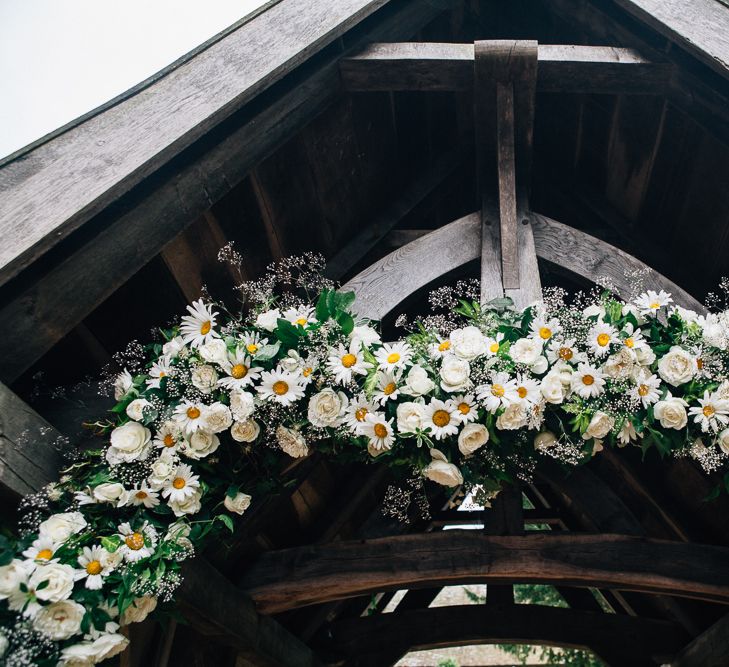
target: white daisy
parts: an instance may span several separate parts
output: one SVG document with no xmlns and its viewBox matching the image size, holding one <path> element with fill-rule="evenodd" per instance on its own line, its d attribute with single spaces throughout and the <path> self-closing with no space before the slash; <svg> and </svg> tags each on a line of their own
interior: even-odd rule
<svg viewBox="0 0 729 667">
<path fill-rule="evenodd" d="M 249 332 L 243 335 L 242 343 L 244 348 L 249 355 L 253 357 L 259 352 L 261 348 L 268 344 L 268 338 L 263 338 L 259 332 Z"/>
<path fill-rule="evenodd" d="M 367 398 L 364 394 L 361 394 L 350 402 L 344 415 L 344 424 L 356 435 L 362 435 L 362 431 L 367 415 L 376 412 L 376 408 Z"/>
<path fill-rule="evenodd" d="M 435 439 L 440 440 L 450 435 L 455 435 L 458 431 L 458 427 L 460 420 L 456 415 L 458 409 L 455 404 L 450 401 L 446 402 L 438 399 L 432 399 L 429 404 L 425 405 L 422 423 L 424 429 L 428 431 Z"/>
<path fill-rule="evenodd" d="M 588 364 L 581 363 L 571 376 L 571 386 L 573 391 L 583 398 L 590 398 L 600 395 L 604 390 L 605 380 L 602 371 Z"/>
<path fill-rule="evenodd" d="M 516 389 L 516 382 L 505 373 L 497 373 L 491 380 L 491 382 L 477 387 L 476 392 L 476 396 L 488 412 L 494 413 L 498 408 L 507 406 L 513 402 L 517 398 Z"/>
<path fill-rule="evenodd" d="M 191 315 L 183 316 L 180 330 L 184 343 L 189 343 L 194 347 L 198 347 L 211 341 L 220 336 L 214 329 L 216 322 L 217 313 L 212 310 L 212 306 L 205 305 L 202 298 L 186 308 Z"/>
<path fill-rule="evenodd" d="M 635 303 L 642 315 L 651 315 L 655 316 L 662 306 L 663 307 L 673 302 L 670 294 L 662 290 L 658 293 L 652 290 L 649 290 L 635 299 Z"/>
<path fill-rule="evenodd" d="M 28 559 L 39 563 L 58 562 L 53 557 L 58 546 L 50 537 L 39 537 L 21 554 Z"/>
<path fill-rule="evenodd" d="M 644 338 L 640 329 L 634 327 L 631 323 L 627 323 L 623 332 L 624 336 L 621 333 L 622 343 L 631 350 L 638 350 L 647 347 L 647 342 Z"/>
<path fill-rule="evenodd" d="M 151 388 L 160 388 L 160 383 L 163 378 L 169 376 L 172 370 L 170 359 L 165 356 L 161 356 L 152 365 L 148 371 L 149 378 L 146 381 L 147 386 Z"/>
<path fill-rule="evenodd" d="M 76 570 L 75 579 L 77 580 L 86 579 L 85 583 L 85 587 L 91 590 L 100 590 L 103 585 L 103 579 L 107 576 L 115 569 L 116 561 L 106 549 L 99 545 L 91 547 L 83 547 L 81 555 L 78 558 L 78 563 L 82 568 Z"/>
<path fill-rule="evenodd" d="M 400 342 L 386 343 L 374 353 L 378 363 L 378 367 L 382 370 L 392 371 L 398 369 L 402 369 L 410 362 L 412 355 L 412 347 L 407 343 Z"/>
<path fill-rule="evenodd" d="M 222 369 L 229 375 L 218 380 L 217 384 L 229 390 L 239 389 L 243 389 L 251 385 L 260 378 L 262 368 L 258 367 L 252 366 L 252 361 L 244 349 L 237 347 L 234 352 L 228 352 L 227 356 L 227 360 L 220 364 Z"/>
<path fill-rule="evenodd" d="M 637 377 L 635 386 L 630 390 L 629 395 L 636 400 L 639 400 L 644 408 L 657 402 L 660 397 L 659 387 L 661 383 L 660 378 L 654 374 L 650 375 L 644 372 Z"/>
<path fill-rule="evenodd" d="M 694 422 L 700 425 L 703 432 L 717 432 L 729 423 L 729 402 L 722 400 L 707 390 L 702 399 L 698 399 L 700 405 L 689 408 L 689 414 L 694 417 Z"/>
<path fill-rule="evenodd" d="M 513 401 L 523 403 L 526 405 L 532 405 L 539 402 L 542 398 L 540 388 L 540 383 L 533 379 L 523 375 L 519 374 L 515 381 L 515 389 L 516 397 Z"/>
<path fill-rule="evenodd" d="M 611 325 L 603 322 L 599 322 L 589 330 L 586 343 L 591 351 L 597 356 L 603 356 L 608 353 L 611 343 L 616 342 L 617 336 L 617 330 Z"/>
<path fill-rule="evenodd" d="M 180 464 L 165 482 L 162 488 L 162 495 L 171 502 L 181 502 L 196 494 L 200 486 L 199 476 L 194 474 L 190 466 L 186 464 Z"/>
<path fill-rule="evenodd" d="M 532 337 L 536 338 L 544 342 L 545 344 L 553 338 L 556 334 L 560 333 L 561 329 L 559 322 L 556 318 L 547 319 L 546 317 L 536 317 L 531 323 L 530 328 Z"/>
<path fill-rule="evenodd" d="M 141 485 L 130 490 L 127 499 L 127 505 L 138 506 L 143 506 L 148 509 L 155 507 L 160 504 L 158 492 L 149 487 L 146 481 L 142 481 Z"/>
<path fill-rule="evenodd" d="M 455 417 L 461 425 L 475 421 L 477 417 L 477 404 L 473 394 L 468 394 L 466 395 L 462 395 L 454 396 L 448 401 L 455 406 L 454 418 Z"/>
<path fill-rule="evenodd" d="M 298 308 L 290 308 L 284 311 L 281 318 L 288 320 L 291 324 L 305 327 L 309 324 L 316 322 L 314 307 L 304 306 Z"/>
<path fill-rule="evenodd" d="M 547 352 L 547 359 L 553 364 L 559 361 L 566 362 L 573 364 L 578 364 L 587 360 L 586 355 L 578 349 L 575 338 L 561 340 L 550 340 Z"/>
<path fill-rule="evenodd" d="M 444 338 L 438 335 L 437 338 L 437 342 L 430 344 L 428 349 L 431 357 L 435 359 L 440 359 L 450 351 L 452 347 L 452 342 L 448 338 Z"/>
<path fill-rule="evenodd" d="M 284 405 L 289 405 L 304 396 L 305 390 L 305 386 L 299 373 L 291 373 L 279 367 L 272 371 L 264 371 L 261 375 L 261 384 L 255 388 L 264 400 L 271 400 Z"/>
<path fill-rule="evenodd" d="M 117 551 L 126 561 L 133 562 L 150 557 L 153 553 L 158 540 L 157 533 L 154 527 L 145 522 L 142 527 L 136 530 L 127 522 L 118 525 L 119 536 L 122 540 L 122 544 Z"/>
<path fill-rule="evenodd" d="M 168 449 L 172 451 L 177 451 L 179 445 L 184 442 L 184 437 L 179 422 L 173 421 L 166 421 L 157 432 L 153 440 L 155 447 L 163 449 Z"/>
<path fill-rule="evenodd" d="M 383 406 L 388 400 L 395 400 L 399 395 L 399 385 L 400 377 L 398 373 L 383 371 L 377 371 L 377 385 L 373 395 L 373 400 Z"/>
<path fill-rule="evenodd" d="M 504 337 L 504 333 L 497 333 L 495 337 L 487 337 L 485 341 L 485 352 L 486 356 L 491 357 L 495 356 L 499 351 Z"/>
<path fill-rule="evenodd" d="M 372 364 L 364 360 L 361 348 L 352 344 L 348 350 L 344 345 L 340 344 L 337 348 L 330 348 L 327 363 L 327 368 L 334 376 L 336 382 L 342 385 L 351 383 L 354 375 L 366 375 Z"/>
<path fill-rule="evenodd" d="M 382 413 L 368 413 L 365 418 L 365 422 L 362 427 L 362 435 L 368 437 L 370 447 L 379 452 L 391 449 L 394 441 L 394 433 L 392 425 L 392 418 L 388 420 Z"/>
<path fill-rule="evenodd" d="M 208 407 L 201 403 L 194 403 L 190 401 L 184 400 L 174 409 L 173 418 L 184 432 L 189 435 L 203 428 L 204 422 L 202 418 Z"/>
</svg>

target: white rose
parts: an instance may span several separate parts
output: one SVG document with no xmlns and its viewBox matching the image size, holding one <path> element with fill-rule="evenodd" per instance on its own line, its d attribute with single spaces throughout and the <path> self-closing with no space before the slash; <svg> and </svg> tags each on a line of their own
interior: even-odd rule
<svg viewBox="0 0 729 667">
<path fill-rule="evenodd" d="M 450 354 L 443 359 L 440 371 L 441 383 L 441 387 L 448 392 L 456 392 L 464 390 L 468 385 L 470 381 L 470 366 L 469 362 Z"/>
<path fill-rule="evenodd" d="M 717 443 L 720 448 L 725 454 L 729 455 L 729 428 L 720 431 L 717 439 Z"/>
<path fill-rule="evenodd" d="M 629 349 L 624 347 L 618 352 L 608 357 L 602 368 L 603 372 L 608 376 L 614 379 L 623 379 L 631 377 L 635 366 L 635 359 L 634 355 Z"/>
<path fill-rule="evenodd" d="M 280 446 L 283 451 L 293 458 L 301 458 L 309 455 L 309 450 L 305 439 L 299 431 L 280 425 L 276 430 L 276 434 Z"/>
<path fill-rule="evenodd" d="M 216 363 L 220 364 L 226 362 L 228 358 L 227 344 L 221 338 L 215 338 L 210 341 L 197 348 L 198 353 L 203 360 L 209 363 Z"/>
<path fill-rule="evenodd" d="M 677 305 L 675 305 L 672 310 L 672 314 L 677 314 L 685 322 L 691 324 L 700 323 L 700 318 L 699 314 L 695 310 L 687 309 Z"/>
<path fill-rule="evenodd" d="M 235 441 L 248 443 L 253 442 L 257 439 L 260 433 L 260 425 L 255 420 L 249 419 L 244 421 L 236 421 L 231 428 L 231 436 Z"/>
<path fill-rule="evenodd" d="M 513 403 L 507 406 L 502 414 L 496 419 L 496 427 L 500 430 L 516 430 L 525 426 L 527 422 L 527 414 L 522 404 Z"/>
<path fill-rule="evenodd" d="M 225 496 L 224 505 L 229 511 L 242 515 L 247 510 L 250 505 L 252 498 L 250 495 L 240 492 L 239 492 L 233 497 Z"/>
<path fill-rule="evenodd" d="M 9 645 L 9 641 L 4 633 L 0 632 L 0 657 L 4 656 L 7 650 Z"/>
<path fill-rule="evenodd" d="M 563 402 L 565 398 L 565 386 L 559 373 L 552 371 L 545 376 L 541 381 L 540 390 L 544 398 L 548 403 L 559 404 Z"/>
<path fill-rule="evenodd" d="M 487 428 L 482 424 L 470 423 L 463 428 L 458 437 L 458 446 L 461 453 L 465 456 L 469 456 L 489 441 L 489 433 Z"/>
<path fill-rule="evenodd" d="M 140 397 L 130 402 L 126 409 L 126 413 L 129 418 L 135 421 L 142 421 L 144 417 L 144 409 L 151 405 L 149 401 Z"/>
<path fill-rule="evenodd" d="M 63 600 L 40 608 L 33 620 L 33 624 L 36 629 L 51 639 L 58 641 L 67 639 L 80 632 L 80 625 L 86 610 L 83 606 L 71 600 Z"/>
<path fill-rule="evenodd" d="M 669 394 L 665 399 L 657 402 L 654 406 L 654 415 L 659 421 L 663 428 L 670 428 L 679 430 L 685 427 L 687 423 L 687 415 L 686 408 L 688 405 L 685 400 L 677 397 L 673 397 Z"/>
<path fill-rule="evenodd" d="M 0 600 L 6 599 L 18 590 L 21 583 L 26 583 L 28 577 L 27 564 L 18 559 L 14 559 L 12 562 L 5 566 L 0 567 Z"/>
<path fill-rule="evenodd" d="M 414 396 L 421 396 L 430 392 L 435 388 L 435 383 L 429 378 L 426 370 L 422 367 L 418 365 L 413 365 L 409 371 L 405 379 L 405 393 Z"/>
<path fill-rule="evenodd" d="M 702 335 L 703 341 L 710 345 L 723 350 L 726 344 L 726 336 L 725 329 L 717 315 L 713 313 L 707 316 L 703 321 L 702 330 Z"/>
<path fill-rule="evenodd" d="M 151 466 L 151 474 L 148 480 L 154 489 L 159 489 L 172 474 L 178 465 L 178 459 L 172 450 L 163 450 L 157 459 Z"/>
<path fill-rule="evenodd" d="M 690 381 L 694 376 L 697 369 L 697 365 L 695 357 L 679 346 L 673 346 L 666 355 L 661 358 L 658 364 L 658 373 L 662 379 L 673 386 L 678 386 Z"/>
<path fill-rule="evenodd" d="M 103 635 L 95 640 L 92 645 L 96 658 L 97 663 L 110 659 L 125 650 L 129 642 L 127 638 L 120 634 L 116 633 L 109 633 Z"/>
<path fill-rule="evenodd" d="M 588 307 L 583 310 L 583 315 L 586 317 L 596 317 L 601 320 L 606 313 L 604 307 L 597 305 L 593 305 Z"/>
<path fill-rule="evenodd" d="M 170 500 L 168 504 L 177 518 L 185 515 L 195 514 L 201 510 L 201 493 L 199 489 L 193 494 L 182 501 L 176 501 Z"/>
<path fill-rule="evenodd" d="M 720 383 L 719 387 L 715 390 L 714 395 L 716 399 L 720 401 L 729 402 L 729 380 L 725 380 Z"/>
<path fill-rule="evenodd" d="M 130 605 L 125 610 L 120 619 L 120 624 L 123 626 L 144 621 L 147 617 L 157 606 L 157 598 L 149 595 L 136 597 Z"/>
<path fill-rule="evenodd" d="M 68 667 L 90 667 L 98 663 L 97 653 L 94 647 L 94 643 L 90 641 L 85 641 L 73 644 L 63 649 L 60 657 L 59 666 Z"/>
<path fill-rule="evenodd" d="M 398 405 L 396 410 L 397 420 L 397 430 L 402 433 L 413 433 L 422 426 L 422 421 L 424 414 L 424 407 L 421 403 L 411 402 L 405 402 Z"/>
<path fill-rule="evenodd" d="M 54 563 L 48 563 L 48 564 L 38 567 L 31 576 L 28 583 L 29 588 L 35 591 L 36 597 L 40 600 L 50 602 L 55 602 L 67 599 L 71 594 L 73 589 L 75 570 L 69 565 Z M 44 587 L 39 589 L 39 586 L 44 582 L 49 582 Z"/>
<path fill-rule="evenodd" d="M 180 336 L 178 336 L 163 344 L 162 351 L 163 355 L 169 358 L 175 358 L 185 346 L 184 339 Z M 198 348 L 199 351 L 202 348 Z"/>
<path fill-rule="evenodd" d="M 544 431 L 537 434 L 534 439 L 534 445 L 535 449 L 539 451 L 543 451 L 553 446 L 557 441 L 555 434 L 549 431 Z"/>
<path fill-rule="evenodd" d="M 106 502 L 115 506 L 119 506 L 123 505 L 127 497 L 127 493 L 124 487 L 121 483 L 102 483 L 95 487 L 92 494 L 95 499 L 100 502 Z"/>
<path fill-rule="evenodd" d="M 509 349 L 509 354 L 514 362 L 530 366 L 536 363 L 541 355 L 542 351 L 542 343 L 534 338 L 521 338 L 514 343 Z"/>
<path fill-rule="evenodd" d="M 56 513 L 42 522 L 39 527 L 39 536 L 42 538 L 48 538 L 57 543 L 65 542 L 70 536 L 79 532 L 88 525 L 81 512 Z"/>
<path fill-rule="evenodd" d="M 231 410 L 225 405 L 219 402 L 215 402 L 209 406 L 201 418 L 201 422 L 204 429 L 213 433 L 219 433 L 227 429 L 231 426 L 233 420 Z"/>
<path fill-rule="evenodd" d="M 230 393 L 230 408 L 235 419 L 239 421 L 245 421 L 251 417 L 255 409 L 254 398 L 252 394 L 246 391 L 236 390 Z"/>
<path fill-rule="evenodd" d="M 430 451 L 432 459 L 431 463 L 423 470 L 423 475 L 427 478 L 439 484 L 449 487 L 454 487 L 463 483 L 463 478 L 458 467 L 453 464 L 448 462 L 444 454 L 440 450 L 432 449 Z"/>
<path fill-rule="evenodd" d="M 182 453 L 190 459 L 199 460 L 205 458 L 217 450 L 220 444 L 218 436 L 212 433 L 206 431 L 198 430 L 190 436 L 187 446 L 182 449 Z"/>
<path fill-rule="evenodd" d="M 281 318 L 281 311 L 276 307 L 275 309 L 269 310 L 259 314 L 256 319 L 255 323 L 258 327 L 268 331 L 273 331 L 277 326 L 277 320 Z"/>
<path fill-rule="evenodd" d="M 307 416 L 312 425 L 318 427 L 334 427 L 338 426 L 342 423 L 342 419 L 348 404 L 348 400 L 346 396 L 343 392 L 337 392 L 330 388 L 326 388 L 313 396 L 309 401 Z"/>
<path fill-rule="evenodd" d="M 280 364 L 282 368 L 287 371 L 294 373 L 298 371 L 301 368 L 303 361 L 301 357 L 296 350 L 290 350 L 287 355 L 287 357 L 281 360 Z"/>
<path fill-rule="evenodd" d="M 131 421 L 113 430 L 110 437 L 111 445 L 107 451 L 106 457 L 108 462 L 113 465 L 123 462 L 129 462 L 146 458 L 151 448 L 151 435 L 150 430 L 137 422 Z"/>
<path fill-rule="evenodd" d="M 482 332 L 476 326 L 468 326 L 461 329 L 455 329 L 451 334 L 449 338 L 451 342 L 451 349 L 456 356 L 469 361 L 474 359 L 486 351 L 486 338 Z"/>
<path fill-rule="evenodd" d="M 358 350 L 362 344 L 366 347 L 368 347 L 381 340 L 380 336 L 376 330 L 368 326 L 355 326 L 350 336 L 351 342 Z"/>
<path fill-rule="evenodd" d="M 650 347 L 646 346 L 634 350 L 637 362 L 642 366 L 649 366 L 653 364 L 656 359 L 655 353 Z"/>
<path fill-rule="evenodd" d="M 612 429 L 615 423 L 613 417 L 601 411 L 597 411 L 593 416 L 583 437 L 585 440 L 592 438 L 601 439 L 607 436 Z"/>
<path fill-rule="evenodd" d="M 191 381 L 194 387 L 196 387 L 202 394 L 210 394 L 216 386 L 219 378 L 218 374 L 214 367 L 206 364 L 196 367 L 191 374 Z"/>
<path fill-rule="evenodd" d="M 120 401 L 129 391 L 133 385 L 133 379 L 130 373 L 126 369 L 117 376 L 114 382 L 114 396 L 115 400 Z"/>
</svg>

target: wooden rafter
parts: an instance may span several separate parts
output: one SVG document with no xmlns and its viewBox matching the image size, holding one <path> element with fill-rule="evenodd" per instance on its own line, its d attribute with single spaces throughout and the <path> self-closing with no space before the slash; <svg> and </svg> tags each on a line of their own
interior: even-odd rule
<svg viewBox="0 0 729 667">
<path fill-rule="evenodd" d="M 296 548 L 263 554 L 243 576 L 241 584 L 266 614 L 296 607 L 386 590 L 481 582 L 494 583 L 513 582 L 558 584 L 661 593 L 729 603 L 729 548 L 707 545 L 689 544 L 621 535 L 569 535 L 540 533 L 521 536 L 488 536 L 468 529 Z"/>
<path fill-rule="evenodd" d="M 725 615 L 703 633 L 697 637 L 680 652 L 670 663 L 670 667 L 723 667 L 729 664 L 729 615 Z"/>
</svg>

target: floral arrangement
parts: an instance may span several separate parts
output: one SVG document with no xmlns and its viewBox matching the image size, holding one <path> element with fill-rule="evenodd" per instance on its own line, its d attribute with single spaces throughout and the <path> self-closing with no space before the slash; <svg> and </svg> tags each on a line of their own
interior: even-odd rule
<svg viewBox="0 0 729 667">
<path fill-rule="evenodd" d="M 75 458 L 58 481 L 27 500 L 17 543 L 4 540 L 0 554 L 0 652 L 7 665 L 92 665 L 118 653 L 128 644 L 119 627 L 142 620 L 161 602 L 169 602 L 181 580 L 180 565 L 211 537 L 234 528 L 233 516 L 243 514 L 252 502 L 276 490 L 283 467 L 314 452 L 340 460 L 378 461 L 404 478 L 416 476 L 446 487 L 463 486 L 487 503 L 503 482 L 530 478 L 544 456 L 572 466 L 587 462 L 604 447 L 633 445 L 696 459 L 710 472 L 729 461 L 729 311 L 703 315 L 675 306 L 667 293 L 648 290 L 627 304 L 604 292 L 578 296 L 569 304 L 562 290 L 546 291 L 544 300 L 518 312 L 505 299 L 480 306 L 471 284 L 437 290 L 431 301 L 444 312 L 405 325 L 408 333 L 398 341 L 384 342 L 374 323 L 356 319 L 353 294 L 340 292 L 320 275 L 320 259 L 310 256 L 280 263 L 263 280 L 241 285 L 246 307 L 235 314 L 208 298 L 194 302 L 179 322 L 161 331 L 161 340 L 145 346 L 134 345 L 124 358 L 127 368 L 111 380 L 117 402 L 110 420 L 93 424 L 102 438 Z"/>
</svg>

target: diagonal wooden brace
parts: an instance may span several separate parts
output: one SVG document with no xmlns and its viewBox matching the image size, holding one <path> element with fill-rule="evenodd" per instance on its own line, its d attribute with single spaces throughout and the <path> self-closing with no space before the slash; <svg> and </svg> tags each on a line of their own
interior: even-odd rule
<svg viewBox="0 0 729 667">
<path fill-rule="evenodd" d="M 524 307 L 541 296 L 538 269 L 529 220 L 529 179 L 530 175 L 537 65 L 537 41 L 477 41 L 474 46 L 474 95 L 478 183 L 482 215 L 482 302 L 505 294 L 512 297 L 518 307 Z"/>
</svg>

